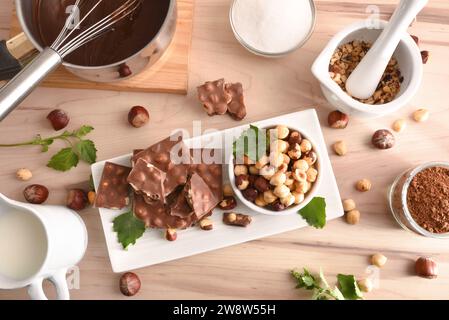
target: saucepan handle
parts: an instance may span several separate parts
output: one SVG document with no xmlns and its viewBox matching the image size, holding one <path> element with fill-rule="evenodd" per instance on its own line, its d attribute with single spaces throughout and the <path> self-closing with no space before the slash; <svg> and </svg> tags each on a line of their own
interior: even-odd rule
<svg viewBox="0 0 449 320">
<path fill-rule="evenodd" d="M 0 41 L 0 80 L 9 80 L 22 70 L 22 68 L 30 62 L 38 53 L 38 52 L 33 45 L 28 39 L 24 33 L 21 33 L 8 40 L 4 40 Z"/>
<path fill-rule="evenodd" d="M 66 276 L 67 269 L 63 269 L 58 271 L 52 276 L 48 279 L 52 282 L 56 289 L 57 300 L 69 300 L 70 296 Z M 39 278 L 29 285 L 28 289 L 28 293 L 32 300 L 48 300 L 48 299 L 44 292 L 43 287 L 43 278 Z"/>
<path fill-rule="evenodd" d="M 45 48 L 30 64 L 28 64 L 24 69 L 5 85 L 0 90 L 0 121 L 2 120 L 27 97 L 42 80 L 62 63 L 62 59 L 57 52 L 49 48 Z"/>
</svg>

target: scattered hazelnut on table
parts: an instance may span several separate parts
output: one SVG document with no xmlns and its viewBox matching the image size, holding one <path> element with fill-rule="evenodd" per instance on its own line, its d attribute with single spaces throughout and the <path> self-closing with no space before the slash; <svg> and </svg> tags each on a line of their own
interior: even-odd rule
<svg viewBox="0 0 449 320">
<path fill-rule="evenodd" d="M 176 241 L 177 239 L 177 233 L 176 229 L 168 228 L 165 232 L 165 239 L 169 241 Z"/>
<path fill-rule="evenodd" d="M 358 286 L 361 291 L 364 292 L 368 293 L 372 291 L 374 286 L 372 280 L 368 278 L 366 278 L 364 279 L 358 280 L 357 283 Z"/>
<path fill-rule="evenodd" d="M 355 209 L 356 209 L 356 204 L 354 200 L 350 199 L 346 199 L 342 202 L 345 213 L 351 211 Z"/>
<path fill-rule="evenodd" d="M 395 137 L 389 130 L 383 129 L 375 132 L 372 137 L 372 143 L 375 147 L 379 149 L 383 149 L 383 150 L 392 148 L 395 144 Z"/>
<path fill-rule="evenodd" d="M 336 154 L 340 156 L 343 156 L 347 154 L 347 146 L 345 142 L 343 141 L 337 141 L 333 146 L 333 148 Z"/>
<path fill-rule="evenodd" d="M 371 263 L 376 266 L 380 268 L 384 266 L 386 263 L 388 259 L 383 255 L 379 253 L 377 253 L 371 256 Z"/>
<path fill-rule="evenodd" d="M 436 278 L 438 275 L 438 268 L 437 264 L 433 259 L 426 257 L 421 257 L 416 261 L 415 265 L 415 269 L 416 273 L 418 276 L 430 279 Z"/>
<path fill-rule="evenodd" d="M 423 108 L 416 110 L 413 114 L 413 119 L 417 122 L 424 122 L 428 120 L 430 114 L 428 109 Z"/>
<path fill-rule="evenodd" d="M 342 111 L 335 110 L 337 111 L 332 111 L 328 116 L 328 123 L 331 128 L 338 129 L 345 129 L 347 126 L 349 122 L 349 117 L 347 114 L 340 112 Z"/>
<path fill-rule="evenodd" d="M 393 122 L 395 123 L 392 124 L 392 128 L 394 131 L 399 133 L 403 131 L 406 127 L 406 121 L 403 119 L 399 119 Z"/>
<path fill-rule="evenodd" d="M 366 179 L 360 179 L 356 184 L 356 189 L 361 192 L 366 192 L 371 190 L 372 184 L 370 180 Z"/>
<path fill-rule="evenodd" d="M 346 213 L 346 220 L 348 224 L 354 225 L 359 223 L 360 219 L 360 213 L 359 211 L 354 209 Z"/>
<path fill-rule="evenodd" d="M 128 296 L 132 296 L 136 295 L 139 291 L 141 287 L 141 282 L 139 278 L 136 274 L 131 272 L 126 272 L 128 273 L 123 274 L 120 279 L 120 290 L 123 295 Z"/>
<path fill-rule="evenodd" d="M 45 186 L 36 184 L 35 184 L 28 186 L 24 189 L 23 194 L 26 201 L 32 204 L 40 204 L 44 203 L 47 199 L 49 195 L 49 191 Z"/>
<path fill-rule="evenodd" d="M 88 202 L 88 198 L 84 190 L 80 189 L 73 189 L 68 192 L 67 201 L 67 207 L 73 210 L 78 211 L 82 210 L 86 207 Z"/>
<path fill-rule="evenodd" d="M 427 64 L 429 58 L 430 52 L 426 50 L 422 51 L 421 50 L 421 55 L 423 64 Z"/>
<path fill-rule="evenodd" d="M 57 131 L 65 128 L 68 124 L 70 120 L 69 117 L 65 111 L 58 109 L 51 111 L 47 116 L 47 118 L 50 122 L 53 128 Z"/>
<path fill-rule="evenodd" d="M 213 224 L 212 220 L 211 220 L 207 218 L 203 218 L 199 223 L 200 228 L 203 230 L 208 231 L 213 230 Z"/>
<path fill-rule="evenodd" d="M 16 177 L 20 180 L 23 181 L 27 181 L 31 179 L 33 175 L 32 176 L 32 172 L 28 169 L 24 168 L 20 168 L 16 173 Z"/>
<path fill-rule="evenodd" d="M 148 113 L 147 109 L 141 106 L 136 106 L 132 107 L 128 114 L 128 121 L 133 127 L 138 128 L 142 127 L 146 124 L 147 124 L 150 118 L 149 111 Z"/>
<path fill-rule="evenodd" d="M 94 205 L 96 197 L 96 195 L 95 191 L 89 191 L 87 197 L 88 195 L 88 201 L 90 205 Z"/>
</svg>

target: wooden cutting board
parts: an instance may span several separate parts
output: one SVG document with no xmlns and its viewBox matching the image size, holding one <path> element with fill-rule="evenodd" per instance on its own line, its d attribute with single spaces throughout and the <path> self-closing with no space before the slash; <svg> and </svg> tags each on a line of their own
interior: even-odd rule
<svg viewBox="0 0 449 320">
<path fill-rule="evenodd" d="M 123 91 L 154 92 L 183 94 L 187 94 L 188 86 L 188 67 L 193 27 L 194 4 L 194 0 L 178 0 L 178 19 L 176 32 L 173 41 L 167 51 L 156 64 L 139 74 L 129 79 L 114 83 L 99 83 L 91 82 L 80 79 L 61 67 L 51 74 L 41 85 L 48 87 L 83 89 L 93 89 Z M 11 22 L 11 28 L 10 35 L 12 37 L 22 32 L 15 10 Z"/>
</svg>

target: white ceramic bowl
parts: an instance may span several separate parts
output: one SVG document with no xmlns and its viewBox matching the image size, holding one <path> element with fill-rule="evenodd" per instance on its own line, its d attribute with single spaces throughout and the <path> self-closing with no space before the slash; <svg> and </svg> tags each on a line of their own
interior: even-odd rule
<svg viewBox="0 0 449 320">
<path fill-rule="evenodd" d="M 316 78 L 320 81 L 323 94 L 329 102 L 337 109 L 345 113 L 366 118 L 372 118 L 381 117 L 393 113 L 408 104 L 418 90 L 422 81 L 423 67 L 420 49 L 408 33 L 404 34 L 394 54 L 398 62 L 400 70 L 404 79 L 400 91 L 394 100 L 388 103 L 381 105 L 370 105 L 362 103 L 352 98 L 340 88 L 338 84 L 333 81 L 329 75 L 329 64 L 332 56 L 336 49 L 342 44 L 350 42 L 354 40 L 362 40 L 374 43 L 387 23 L 384 21 L 379 21 L 379 29 L 367 29 L 365 20 L 351 25 L 334 36 L 315 61 L 312 67 L 312 72 Z"/>
<path fill-rule="evenodd" d="M 313 139 L 306 133 L 298 128 L 293 127 L 289 126 L 290 131 L 298 131 L 303 137 L 311 142 L 313 149 L 316 152 L 317 156 L 316 168 L 318 172 L 317 180 L 313 184 L 311 190 L 306 194 L 303 202 L 297 205 L 293 205 L 281 211 L 275 211 L 260 207 L 244 198 L 242 192 L 237 188 L 235 184 L 234 165 L 234 156 L 231 152 L 228 163 L 228 173 L 231 185 L 234 193 L 241 202 L 250 209 L 258 213 L 265 214 L 265 215 L 282 216 L 290 215 L 296 213 L 301 209 L 307 205 L 315 196 L 321 182 L 322 175 L 321 171 L 322 165 L 322 161 L 321 156 Z M 277 126 L 268 126 L 260 129 L 270 129 Z"/>
</svg>

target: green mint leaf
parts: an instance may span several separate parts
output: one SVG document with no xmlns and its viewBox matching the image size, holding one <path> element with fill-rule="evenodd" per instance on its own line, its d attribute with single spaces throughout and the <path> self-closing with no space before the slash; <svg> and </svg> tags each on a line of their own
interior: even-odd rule
<svg viewBox="0 0 449 320">
<path fill-rule="evenodd" d="M 93 141 L 89 140 L 82 140 L 77 143 L 75 147 L 80 159 L 90 164 L 92 164 L 96 162 L 97 156 L 97 150 Z"/>
<path fill-rule="evenodd" d="M 339 290 L 346 300 L 356 300 L 364 298 L 357 284 L 354 276 L 352 275 L 348 275 L 338 274 L 337 277 Z"/>
<path fill-rule="evenodd" d="M 92 131 L 94 130 L 94 128 L 90 126 L 85 125 L 83 126 L 74 132 L 74 135 L 79 138 L 85 137 L 88 134 Z"/>
<path fill-rule="evenodd" d="M 145 231 L 145 226 L 144 222 L 136 218 L 132 212 L 128 212 L 116 217 L 113 221 L 113 229 L 117 234 L 118 240 L 122 245 L 125 250 L 127 249 L 130 244 L 134 245 L 138 239 L 142 236 Z"/>
<path fill-rule="evenodd" d="M 314 227 L 318 229 L 322 229 L 326 223 L 326 203 L 324 198 L 319 197 L 315 197 L 303 208 L 298 212 L 307 222 L 309 225 Z"/>
<path fill-rule="evenodd" d="M 292 271 L 292 275 L 297 281 L 297 288 L 304 288 L 307 290 L 312 290 L 319 287 L 317 282 L 314 276 L 305 268 L 303 273 L 301 273 L 298 271 L 294 270 Z"/>
<path fill-rule="evenodd" d="M 233 146 L 233 153 L 235 158 L 240 158 L 245 155 L 249 158 L 254 161 L 258 161 L 262 156 L 266 154 L 269 144 L 269 139 L 267 143 L 267 134 L 264 135 L 262 130 L 255 126 L 251 125 L 250 124 L 250 128 L 244 131 L 237 140 L 234 141 Z"/>
<path fill-rule="evenodd" d="M 56 170 L 65 172 L 78 165 L 79 159 L 78 155 L 71 149 L 73 148 L 65 148 L 60 151 L 52 157 L 47 166 Z"/>
</svg>

